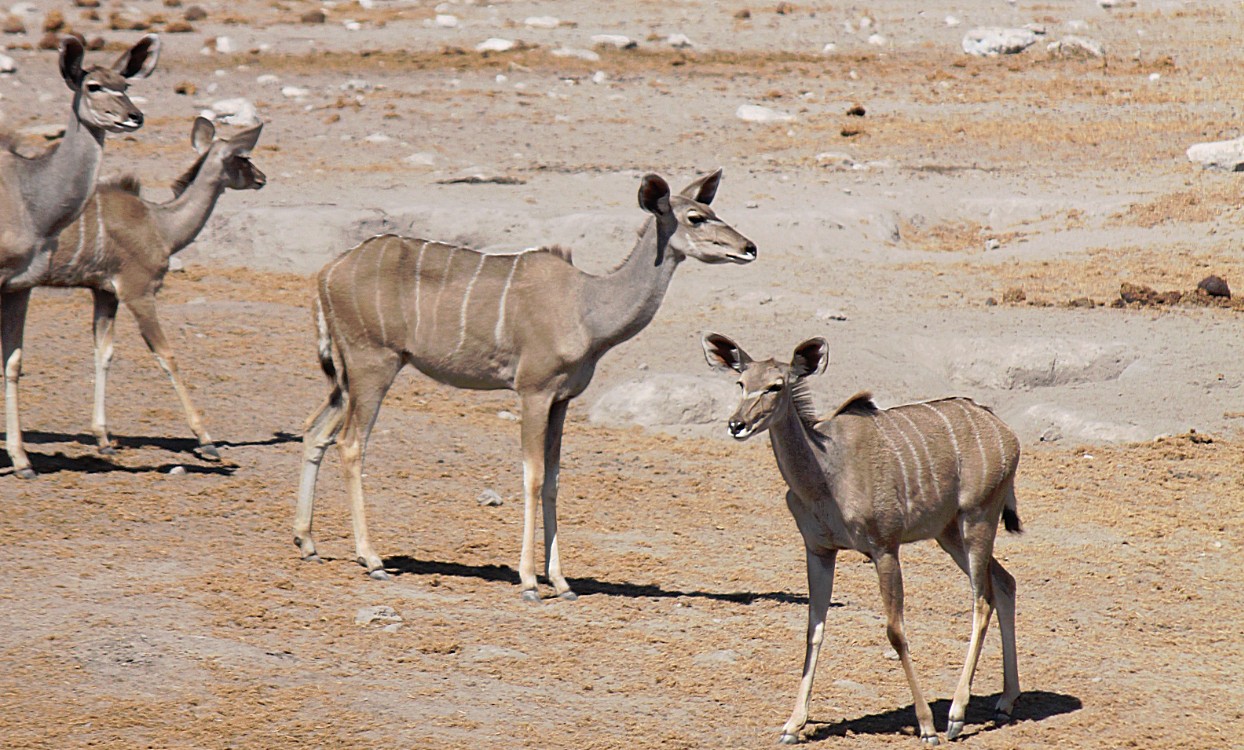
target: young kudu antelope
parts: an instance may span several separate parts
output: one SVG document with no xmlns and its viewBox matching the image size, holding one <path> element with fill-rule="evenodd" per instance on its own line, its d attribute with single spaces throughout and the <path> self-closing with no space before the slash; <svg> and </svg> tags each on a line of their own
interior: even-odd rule
<svg viewBox="0 0 1244 750">
<path fill-rule="evenodd" d="M 78 217 L 95 187 L 101 163 L 106 132 L 134 132 L 143 124 L 143 116 L 126 94 L 127 79 L 147 77 L 155 68 L 160 48 L 157 36 L 148 34 L 107 68 L 95 66 L 83 69 L 84 48 L 76 38 L 66 37 L 60 47 L 60 73 L 73 94 L 71 113 L 63 140 L 40 156 L 28 158 L 16 153 L 8 142 L 0 143 L 0 338 L 4 365 L 6 414 L 6 448 L 17 477 L 35 478 L 21 438 L 18 391 L 21 368 L 24 323 L 32 287 L 39 285 L 48 268 L 49 256 L 61 231 Z"/>
<path fill-rule="evenodd" d="M 887 637 L 899 656 L 911 690 L 922 741 L 927 745 L 939 744 L 931 710 L 920 689 L 909 654 L 903 621 L 903 585 L 898 550 L 904 543 L 933 538 L 970 578 L 974 598 L 973 625 L 966 660 L 949 712 L 947 739 L 955 739 L 963 730 L 971 683 L 990 616 L 997 606 L 1003 648 L 1004 688 L 996 708 L 996 720 L 1007 720 L 1020 693 L 1014 632 L 1015 580 L 991 555 L 1000 517 L 1011 532 L 1021 531 L 1014 495 L 1014 478 L 1019 459 L 1019 443 L 1010 429 L 990 411 L 965 398 L 952 398 L 880 410 L 866 393 L 851 398 L 826 421 L 816 418 L 805 377 L 823 371 L 828 363 L 828 343 L 819 337 L 797 346 L 790 363 L 754 360 L 728 337 L 707 333 L 702 341 L 707 361 L 716 369 L 728 368 L 739 373 L 740 403 L 728 423 L 730 435 L 741 441 L 767 429 L 780 472 L 790 488 L 785 499 L 805 542 L 809 593 L 807 647 L 802 678 L 792 715 L 783 728 L 781 742 L 795 744 L 807 720 L 809 698 L 831 596 L 837 551 L 858 550 L 874 562 L 887 618 Z"/>
<path fill-rule="evenodd" d="M 408 363 L 438 381 L 463 389 L 511 389 L 521 396 L 521 441 L 524 475 L 524 524 L 519 571 L 523 598 L 539 601 L 533 549 L 537 506 L 542 504 L 546 573 L 559 598 L 576 598 L 561 571 L 557 537 L 556 503 L 562 435 L 568 402 L 587 388 L 599 359 L 612 348 L 638 334 L 654 317 L 678 265 L 688 256 L 707 263 L 749 263 L 757 257 L 756 245 L 716 216 L 710 206 L 722 177 L 719 169 L 672 196 L 666 181 L 652 173 L 643 177 L 638 193 L 639 205 L 650 214 L 630 255 L 616 270 L 598 277 L 575 268 L 563 251 L 541 249 L 506 255 L 487 255 L 461 247 L 389 235 L 371 238 L 328 264 L 319 274 L 315 311 L 319 333 L 319 357 L 333 392 L 308 422 L 293 537 L 305 559 L 317 559 L 311 528 L 315 482 L 324 452 L 337 435 L 351 503 L 357 558 L 375 578 L 387 576 L 368 540 L 364 512 L 362 465 L 365 446 L 382 400 L 399 370 Z M 343 365 L 338 372 L 333 365 L 334 350 Z"/>
<path fill-rule="evenodd" d="M 94 299 L 95 393 L 92 426 L 101 453 L 115 453 L 107 431 L 105 411 L 106 380 L 113 353 L 113 327 L 119 302 L 125 303 L 137 321 L 141 335 L 172 382 L 203 456 L 214 459 L 220 457 L 180 376 L 175 359 L 157 317 L 155 296 L 162 286 L 171 255 L 190 245 L 205 224 L 224 189 L 262 189 L 267 177 L 247 158 L 259 138 L 262 124 L 228 138 L 216 138 L 213 122 L 199 117 L 192 127 L 191 142 L 200 157 L 173 185 L 174 199 L 164 203 L 155 203 L 139 198 L 139 183 L 131 177 L 100 185 L 79 218 L 62 232 L 42 286 L 91 288 Z"/>
</svg>

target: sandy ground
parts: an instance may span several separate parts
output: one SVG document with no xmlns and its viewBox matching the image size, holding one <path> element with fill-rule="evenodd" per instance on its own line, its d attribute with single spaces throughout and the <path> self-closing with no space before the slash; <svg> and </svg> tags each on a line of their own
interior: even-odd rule
<svg viewBox="0 0 1244 750">
<path fill-rule="evenodd" d="M 162 318 L 225 461 L 200 461 L 171 389 L 122 312 L 109 418 L 123 451 L 100 457 L 90 440 L 90 306 L 86 292 L 37 292 L 28 325 L 22 410 L 37 481 L 0 474 L 0 746 L 18 748 L 512 747 L 517 748 L 771 747 L 789 712 L 802 658 L 806 601 L 802 552 L 767 442 L 728 443 L 720 420 L 643 429 L 587 413 L 611 389 L 673 374 L 720 387 L 699 354 L 698 332 L 718 329 L 757 353 L 783 354 L 808 335 L 828 336 L 834 361 L 814 389 L 825 409 L 866 387 L 885 405 L 960 392 L 996 407 L 1025 441 L 1017 492 L 1027 534 L 999 539 L 998 555 L 1018 579 L 1021 698 L 1012 726 L 988 721 L 1001 681 L 1000 647 L 992 630 L 977 678 L 965 746 L 1237 748 L 1244 713 L 1243 480 L 1244 363 L 1234 356 L 1240 312 L 1229 306 L 1111 307 L 1123 282 L 1186 292 L 1210 272 L 1244 288 L 1239 178 L 1187 163 L 1188 144 L 1237 137 L 1241 8 L 1229 3 L 1145 2 L 1108 11 L 1091 2 L 796 4 L 677 2 L 375 3 L 207 2 L 191 33 L 166 34 L 159 72 L 132 86 L 149 118 L 142 132 L 109 141 L 104 172 L 134 171 L 155 197 L 194 159 L 187 140 L 193 114 L 223 98 L 247 96 L 267 123 L 255 161 L 270 177 L 263 192 L 229 195 L 162 295 Z M 303 420 L 323 395 L 307 308 L 308 273 L 372 232 L 395 230 L 504 250 L 559 241 L 591 272 L 612 267 L 633 243 L 638 177 L 656 170 L 677 186 L 720 164 L 727 176 L 714 208 L 760 246 L 760 260 L 746 268 L 684 264 L 655 322 L 604 359 L 591 388 L 570 408 L 559 506 L 565 567 L 581 600 L 527 605 L 517 595 L 521 471 L 512 394 L 456 392 L 407 373 L 388 396 L 367 458 L 371 533 L 395 580 L 372 582 L 356 564 L 336 457 L 327 460 L 316 523 L 324 565 L 300 562 L 289 539 Z M 897 662 L 888 659 L 874 573 L 861 555 L 841 559 L 808 733 L 812 746 L 916 747 L 911 698 Z M 905 549 L 908 628 L 918 669 L 942 730 L 971 623 L 968 584 L 934 544 Z M 0 78 L 0 123 L 15 129 L 63 120 L 64 96 L 51 52 L 32 50 L 45 9 L 61 8 L 70 25 L 119 49 L 138 34 L 107 29 L 112 12 L 175 21 L 188 9 L 141 0 L 96 11 L 46 2 L 25 18 L 30 34 L 3 37 L 19 73 Z M 1021 55 L 978 61 L 958 49 L 968 27 L 1042 23 L 1048 37 Z M 1052 60 L 1043 45 L 1073 33 L 1103 41 L 1106 60 Z M 590 48 L 597 33 L 628 34 L 640 47 L 585 60 L 553 51 Z M 739 104 L 764 104 L 796 118 L 779 126 L 736 119 Z M 489 36 L 523 41 L 520 51 L 483 55 L 473 48 Z M 401 623 L 356 623 L 360 608 L 391 606 Z M 512 184 L 441 184 L 470 172 L 507 178 Z M 475 502 L 487 487 L 505 498 L 500 508 Z M 696 46 L 676 51 L 665 40 L 680 32 Z M 527 25 L 534 16 L 558 16 L 555 29 Z M 225 36 L 234 53 L 200 53 Z M 323 25 L 298 20 L 324 7 Z"/>
</svg>

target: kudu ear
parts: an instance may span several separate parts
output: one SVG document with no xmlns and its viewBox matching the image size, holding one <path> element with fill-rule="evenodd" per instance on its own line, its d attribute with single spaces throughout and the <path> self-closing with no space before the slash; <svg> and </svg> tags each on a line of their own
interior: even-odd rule
<svg viewBox="0 0 1244 750">
<path fill-rule="evenodd" d="M 797 377 L 803 377 L 824 372 L 829 362 L 829 354 L 828 343 L 824 338 L 816 337 L 799 344 L 795 349 L 791 363 L 791 374 Z"/>
<path fill-rule="evenodd" d="M 702 344 L 707 362 L 715 370 L 729 369 L 741 373 L 753 360 L 740 346 L 727 337 L 714 333 L 705 333 L 702 337 Z"/>
<path fill-rule="evenodd" d="M 254 127 L 237 134 L 228 139 L 232 152 L 239 155 L 249 155 L 256 145 L 261 133 L 263 126 L 263 122 Z"/>
<path fill-rule="evenodd" d="M 688 198 L 705 205 L 709 205 L 714 199 L 722 177 L 722 169 L 718 168 L 711 173 L 698 178 L 681 191 L 682 196 Z"/>
<path fill-rule="evenodd" d="M 66 36 L 60 41 L 60 57 L 59 64 L 61 74 L 67 86 L 72 90 L 76 91 L 80 88 L 84 74 L 82 67 L 85 51 L 83 45 L 76 37 Z"/>
<path fill-rule="evenodd" d="M 641 208 L 654 215 L 667 215 L 672 211 L 669 200 L 670 189 L 666 181 L 656 174 L 648 173 L 642 179 L 638 194 L 638 201 Z"/>
<path fill-rule="evenodd" d="M 204 117 L 200 116 L 195 119 L 192 129 L 192 136 L 191 141 L 193 149 L 200 154 L 205 153 L 212 145 L 215 135 L 215 127 L 212 121 Z"/>
<path fill-rule="evenodd" d="M 126 78 L 146 78 L 153 72 L 158 61 L 160 50 L 160 44 L 159 37 L 154 34 L 148 34 L 116 60 L 112 66 L 113 71 Z"/>
</svg>

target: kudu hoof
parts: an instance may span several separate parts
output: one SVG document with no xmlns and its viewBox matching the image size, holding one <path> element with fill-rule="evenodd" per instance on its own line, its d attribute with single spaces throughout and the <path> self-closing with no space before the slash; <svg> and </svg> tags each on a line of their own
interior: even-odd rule
<svg viewBox="0 0 1244 750">
<path fill-rule="evenodd" d="M 313 553 L 301 557 L 301 560 L 305 562 L 323 563 L 324 562 L 322 558 L 317 554 L 319 553 Z"/>
<path fill-rule="evenodd" d="M 25 480 L 31 480 L 37 478 L 37 473 L 31 468 L 25 468 L 14 471 L 14 473 L 17 478 Z"/>
<path fill-rule="evenodd" d="M 940 741 L 936 735 L 929 735 L 927 736 L 921 736 L 921 744 L 926 747 L 931 747 L 940 745 Z"/>
<path fill-rule="evenodd" d="M 779 739 L 779 744 L 789 745 L 799 744 L 799 739 L 796 734 L 788 733 L 783 733 Z"/>
<path fill-rule="evenodd" d="M 368 576 L 374 580 L 383 581 L 387 581 L 391 580 L 390 575 L 383 569 L 377 569 L 375 570 L 369 571 Z"/>
<path fill-rule="evenodd" d="M 565 601 L 575 601 L 578 599 L 578 595 L 571 590 L 568 590 L 558 595 L 558 599 Z"/>
<path fill-rule="evenodd" d="M 110 456 L 115 455 L 119 452 L 114 446 L 110 445 L 106 445 L 99 448 L 98 450 L 101 455 L 105 455 Z"/>
<path fill-rule="evenodd" d="M 526 589 L 521 592 L 521 597 L 524 601 L 536 603 L 540 603 L 542 599 L 539 593 L 534 589 Z"/>
<path fill-rule="evenodd" d="M 947 728 L 946 735 L 947 741 L 952 741 L 958 737 L 962 732 L 965 726 L 965 721 L 959 720 L 949 720 Z"/>
<path fill-rule="evenodd" d="M 1014 720 L 1010 713 L 1001 709 L 995 709 L 993 720 L 996 725 L 1004 725 L 1012 723 Z"/>
<path fill-rule="evenodd" d="M 203 459 L 211 461 L 217 461 L 221 460 L 221 456 L 218 450 L 214 444 L 209 443 L 198 446 L 197 451 Z"/>
</svg>

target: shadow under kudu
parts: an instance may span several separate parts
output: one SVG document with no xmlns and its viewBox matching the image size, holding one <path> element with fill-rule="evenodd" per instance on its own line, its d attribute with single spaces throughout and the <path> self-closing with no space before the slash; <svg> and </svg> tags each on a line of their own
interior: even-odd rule
<svg viewBox="0 0 1244 750">
<path fill-rule="evenodd" d="M 914 734 L 916 729 L 914 705 L 879 713 L 819 725 L 805 736 L 811 741 L 854 734 L 885 735 Z M 1015 704 L 1012 717 L 1014 722 L 1039 721 L 1055 716 L 1069 713 L 1082 709 L 1082 701 L 1073 696 L 1045 691 L 1024 691 Z M 988 696 L 973 695 L 967 709 L 966 718 L 967 726 L 962 738 L 981 732 L 993 731 L 1001 727 L 993 723 L 993 711 L 1000 694 Z M 930 703 L 938 731 L 944 733 L 951 701 L 944 699 Z"/>
<path fill-rule="evenodd" d="M 633 598 L 697 598 L 743 604 L 764 600 L 795 604 L 807 604 L 807 597 L 786 592 L 715 592 L 666 589 L 656 585 L 606 582 L 591 578 L 567 578 L 578 597 L 600 595 Z M 518 573 L 511 566 L 494 564 L 482 565 L 467 565 L 458 563 L 418 560 L 409 556 L 397 556 L 384 559 L 386 570 L 394 574 L 433 575 L 451 576 L 501 582 L 517 585 L 521 582 Z M 830 606 L 843 606 L 837 602 Z"/>
<path fill-rule="evenodd" d="M 229 476 L 235 473 L 237 467 L 217 464 L 188 464 L 172 462 L 140 466 L 126 466 L 113 462 L 106 456 L 97 454 L 72 457 L 60 452 L 50 454 L 30 453 L 33 467 L 38 474 L 52 474 L 64 471 L 89 474 L 110 472 L 133 473 L 165 473 L 180 465 L 187 474 L 196 474 Z M 153 448 L 171 453 L 185 454 L 198 459 L 198 443 L 195 439 L 146 436 L 125 436 L 115 435 L 111 438 L 121 451 Z M 97 441 L 93 435 L 85 433 L 27 432 L 25 436 L 25 443 L 42 445 L 68 443 L 94 447 Z M 268 439 L 247 441 L 216 441 L 215 446 L 232 448 L 272 446 L 301 441 L 299 436 L 279 430 Z M 4 454 L 0 451 L 0 470 L 11 468 L 12 464 Z"/>
</svg>

